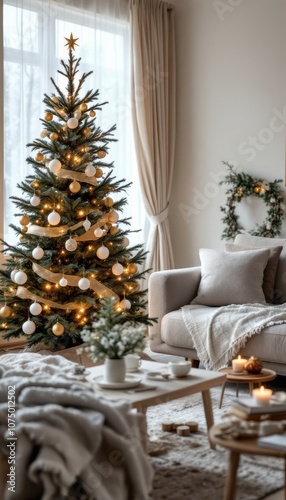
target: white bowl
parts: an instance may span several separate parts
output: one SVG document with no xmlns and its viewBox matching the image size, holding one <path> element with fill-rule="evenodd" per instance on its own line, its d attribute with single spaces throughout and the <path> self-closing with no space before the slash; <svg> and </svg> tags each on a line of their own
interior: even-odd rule
<svg viewBox="0 0 286 500">
<path fill-rule="evenodd" d="M 191 362 L 187 361 L 180 361 L 176 362 L 169 362 L 168 364 L 170 372 L 176 377 L 182 377 L 187 376 L 191 369 Z"/>
</svg>

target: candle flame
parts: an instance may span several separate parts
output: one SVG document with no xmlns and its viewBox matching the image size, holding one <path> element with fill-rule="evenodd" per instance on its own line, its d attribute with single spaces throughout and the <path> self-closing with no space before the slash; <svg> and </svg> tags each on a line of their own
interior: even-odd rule
<svg viewBox="0 0 286 500">
<path fill-rule="evenodd" d="M 241 355 L 238 355 L 238 359 L 241 359 Z"/>
<path fill-rule="evenodd" d="M 260 389 L 261 392 L 265 391 L 264 390 L 264 386 L 261 386 Z"/>
</svg>

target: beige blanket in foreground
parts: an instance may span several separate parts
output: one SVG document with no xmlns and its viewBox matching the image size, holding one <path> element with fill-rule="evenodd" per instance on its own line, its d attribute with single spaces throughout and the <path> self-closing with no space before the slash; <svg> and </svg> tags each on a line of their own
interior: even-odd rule
<svg viewBox="0 0 286 500">
<path fill-rule="evenodd" d="M 255 334 L 259 334 L 263 328 L 276 324 L 286 323 L 286 304 L 273 306 L 260 304 L 250 304 L 238 305 L 234 304 L 229 306 L 212 307 L 197 305 L 190 305 L 182 307 L 184 322 L 192 338 L 198 357 L 204 366 L 208 369 L 217 370 L 223 367 L 227 366 L 228 362 L 245 346 L 247 340 Z"/>
<path fill-rule="evenodd" d="M 5 500 L 59 500 L 63 499 L 76 500 L 147 500 L 152 485 L 153 471 L 141 445 L 139 427 L 143 422 L 139 415 L 132 412 L 129 404 L 123 400 L 116 403 L 105 400 L 87 384 L 71 381 L 75 364 L 59 356 L 44 356 L 33 353 L 9 354 L 0 357 L 0 459 L 9 454 L 9 429 L 7 423 L 7 407 L 8 395 L 15 395 L 16 409 L 15 438 L 16 455 L 15 472 L 15 491 L 7 486 L 5 494 L 0 497 Z"/>
</svg>

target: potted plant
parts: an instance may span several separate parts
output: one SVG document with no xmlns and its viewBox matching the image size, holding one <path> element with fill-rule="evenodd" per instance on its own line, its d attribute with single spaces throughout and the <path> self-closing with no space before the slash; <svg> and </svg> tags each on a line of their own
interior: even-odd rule
<svg viewBox="0 0 286 500">
<path fill-rule="evenodd" d="M 101 306 L 95 317 L 94 321 L 91 324 L 91 328 L 85 329 L 81 332 L 81 337 L 84 342 L 84 346 L 78 349 L 79 353 L 86 351 L 91 359 L 96 362 L 101 359 L 105 360 L 104 366 L 105 372 L 104 377 L 107 382 L 123 382 L 126 374 L 126 369 L 124 357 L 129 354 L 142 350 L 145 346 L 146 341 L 145 338 L 146 326 L 136 324 L 130 320 L 125 320 L 121 311 L 116 310 L 116 299 L 112 296 L 101 300 Z"/>
</svg>

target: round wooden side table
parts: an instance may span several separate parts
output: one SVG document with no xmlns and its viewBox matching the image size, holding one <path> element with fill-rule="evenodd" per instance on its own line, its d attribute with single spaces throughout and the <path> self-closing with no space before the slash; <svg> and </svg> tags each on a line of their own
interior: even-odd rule
<svg viewBox="0 0 286 500">
<path fill-rule="evenodd" d="M 236 397 L 238 397 L 238 393 L 239 385 L 245 383 L 249 385 L 249 392 L 252 396 L 252 391 L 256 383 L 260 387 L 262 383 L 270 381 L 276 378 L 277 375 L 275 371 L 268 369 L 262 369 L 259 374 L 251 374 L 245 371 L 241 372 L 233 372 L 232 367 L 229 367 L 218 370 L 226 374 L 226 379 L 222 386 L 221 395 L 220 397 L 219 408 L 221 408 L 223 400 L 224 393 L 225 387 L 227 382 L 232 382 L 236 383 Z"/>
<path fill-rule="evenodd" d="M 209 432 L 209 440 L 215 445 L 219 445 L 230 450 L 230 453 L 228 469 L 225 486 L 223 500 L 235 500 L 236 480 L 237 471 L 239 464 L 240 454 L 245 454 L 266 456 L 283 458 L 285 459 L 284 466 L 284 475 L 285 487 L 286 485 L 286 450 L 280 450 L 273 448 L 257 446 L 257 439 L 255 438 L 240 439 L 236 440 L 228 436 L 224 439 L 221 425 L 213 425 Z M 285 500 L 286 500 L 286 488 L 285 490 Z"/>
</svg>

